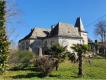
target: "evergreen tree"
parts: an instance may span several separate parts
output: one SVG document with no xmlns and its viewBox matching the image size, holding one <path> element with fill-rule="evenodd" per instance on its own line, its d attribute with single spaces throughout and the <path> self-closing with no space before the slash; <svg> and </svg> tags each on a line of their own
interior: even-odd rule
<svg viewBox="0 0 107 80">
<path fill-rule="evenodd" d="M 0 72 L 4 72 L 6 68 L 7 59 L 9 51 L 8 52 L 9 46 L 9 45 L 6 34 L 6 29 L 5 31 L 6 25 L 6 19 L 5 12 L 6 14 L 5 7 L 6 2 L 4 0 L 0 0 Z"/>
</svg>

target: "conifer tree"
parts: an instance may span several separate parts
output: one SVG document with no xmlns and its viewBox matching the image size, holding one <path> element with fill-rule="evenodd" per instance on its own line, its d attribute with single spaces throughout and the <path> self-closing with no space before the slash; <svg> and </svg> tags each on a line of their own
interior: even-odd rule
<svg viewBox="0 0 107 80">
<path fill-rule="evenodd" d="M 0 0 L 0 72 L 4 72 L 6 68 L 7 63 L 6 65 L 7 61 L 7 59 L 9 51 L 8 52 L 9 48 L 9 45 L 6 34 L 6 17 L 5 12 L 6 14 L 5 7 L 6 2 L 4 0 Z"/>
</svg>

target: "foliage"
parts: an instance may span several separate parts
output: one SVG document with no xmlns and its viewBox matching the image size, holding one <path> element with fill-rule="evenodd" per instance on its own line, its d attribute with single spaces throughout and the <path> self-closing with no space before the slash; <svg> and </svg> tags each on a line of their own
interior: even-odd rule
<svg viewBox="0 0 107 80">
<path fill-rule="evenodd" d="M 64 59 L 66 58 L 65 48 L 59 45 L 60 44 L 55 44 L 57 45 L 54 45 L 46 51 L 47 54 L 52 56 L 53 57 L 58 59 L 60 63 L 61 62 L 65 60 Z"/>
<path fill-rule="evenodd" d="M 9 50 L 8 59 L 8 64 L 11 65 L 9 64 L 14 65 L 15 65 L 17 61 L 17 58 L 19 57 L 16 56 L 17 50 Z"/>
<path fill-rule="evenodd" d="M 59 63 L 63 62 L 65 60 L 67 53 L 66 55 L 66 51 L 65 48 L 61 46 L 58 44 L 51 46 L 51 48 L 47 49 L 46 54 L 50 55 L 54 58 L 57 58 L 58 59 L 56 63 L 56 69 L 57 71 L 59 67 Z"/>
<path fill-rule="evenodd" d="M 83 44 L 85 45 L 75 44 L 71 47 L 75 52 L 80 53 L 84 53 L 89 50 L 90 50 L 89 47 L 89 45 L 87 45 Z"/>
<path fill-rule="evenodd" d="M 23 69 L 27 67 L 33 63 L 31 62 L 33 58 L 33 53 L 26 51 L 17 51 L 15 56 L 13 57 L 16 57 L 12 60 L 14 60 L 13 64 L 14 62 L 16 66 L 15 65 L 14 69 Z"/>
<path fill-rule="evenodd" d="M 6 17 L 5 12 L 6 14 L 5 9 L 5 1 L 4 0 L 0 0 L 0 71 L 3 71 L 1 72 L 5 71 L 7 63 L 7 60 L 8 56 L 7 56 L 9 52 L 8 49 L 9 51 L 9 43 L 7 39 L 5 27 L 6 23 L 5 25 L 6 22 L 5 15 Z"/>
<path fill-rule="evenodd" d="M 41 77 L 48 76 L 50 72 L 54 69 L 57 59 L 47 56 L 41 56 L 43 57 L 38 57 L 36 61 L 36 65 L 34 66 L 38 67 L 36 68 L 42 72 Z"/>
<path fill-rule="evenodd" d="M 69 51 L 68 56 L 68 60 L 69 60 L 74 63 L 78 62 L 78 56 L 75 55 L 75 53 L 70 53 Z"/>
<path fill-rule="evenodd" d="M 95 58 L 93 59 L 93 63 L 92 65 L 88 65 L 90 64 L 86 61 L 88 60 L 86 59 L 83 60 L 84 72 L 85 73 L 83 77 L 81 78 L 77 77 L 78 67 L 78 65 L 76 64 L 72 64 L 70 61 L 66 60 L 60 64 L 60 68 L 59 71 L 52 71 L 49 77 L 41 78 L 41 76 L 40 78 L 38 74 L 40 73 L 36 71 L 27 70 L 13 71 L 6 71 L 4 75 L 5 76 L 0 76 L 0 80 L 5 80 L 3 79 L 8 80 L 15 80 L 13 79 L 18 80 L 16 79 L 21 80 L 43 80 L 41 79 L 48 80 L 98 80 L 96 79 L 105 80 L 106 78 L 106 58 L 105 60 L 102 56 L 101 58 Z"/>
</svg>

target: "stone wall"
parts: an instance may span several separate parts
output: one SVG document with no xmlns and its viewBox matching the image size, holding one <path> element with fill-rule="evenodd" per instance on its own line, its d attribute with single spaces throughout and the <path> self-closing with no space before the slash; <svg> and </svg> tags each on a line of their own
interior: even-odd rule
<svg viewBox="0 0 107 80">
<path fill-rule="evenodd" d="M 82 44 L 82 40 L 81 39 L 77 39 L 67 38 L 63 38 L 59 37 L 58 41 L 59 39 L 59 44 L 64 47 L 66 46 L 68 51 L 71 52 L 73 52 L 73 49 L 72 51 L 71 46 L 73 46 L 73 44 Z"/>
<path fill-rule="evenodd" d="M 30 51 L 31 51 L 36 54 L 38 54 L 39 50 L 39 49 L 42 45 L 42 40 L 40 39 L 33 39 L 35 40 L 30 40 L 29 52 Z"/>
<path fill-rule="evenodd" d="M 84 44 L 88 44 L 88 37 L 87 33 L 83 32 L 81 32 L 81 37 L 83 38 L 83 42 Z"/>
</svg>

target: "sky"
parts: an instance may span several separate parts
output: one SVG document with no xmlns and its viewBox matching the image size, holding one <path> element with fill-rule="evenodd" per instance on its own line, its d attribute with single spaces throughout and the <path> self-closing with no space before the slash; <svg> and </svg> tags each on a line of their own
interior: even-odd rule
<svg viewBox="0 0 107 80">
<path fill-rule="evenodd" d="M 105 19 L 106 9 L 106 0 L 8 0 L 8 7 L 12 10 L 17 12 L 17 14 L 16 15 L 11 17 L 12 18 L 6 19 L 10 22 L 7 23 L 7 31 L 9 36 L 9 40 L 14 42 L 16 43 L 21 39 L 27 35 L 31 30 L 31 29 L 35 27 L 36 28 L 50 28 L 50 26 L 59 23 L 57 22 L 62 22 L 74 25 L 77 17 L 81 17 L 83 23 L 86 31 L 88 32 L 88 35 L 90 39 L 95 40 L 96 38 L 96 36 L 94 34 L 95 25 L 98 21 L 103 20 Z"/>
</svg>

